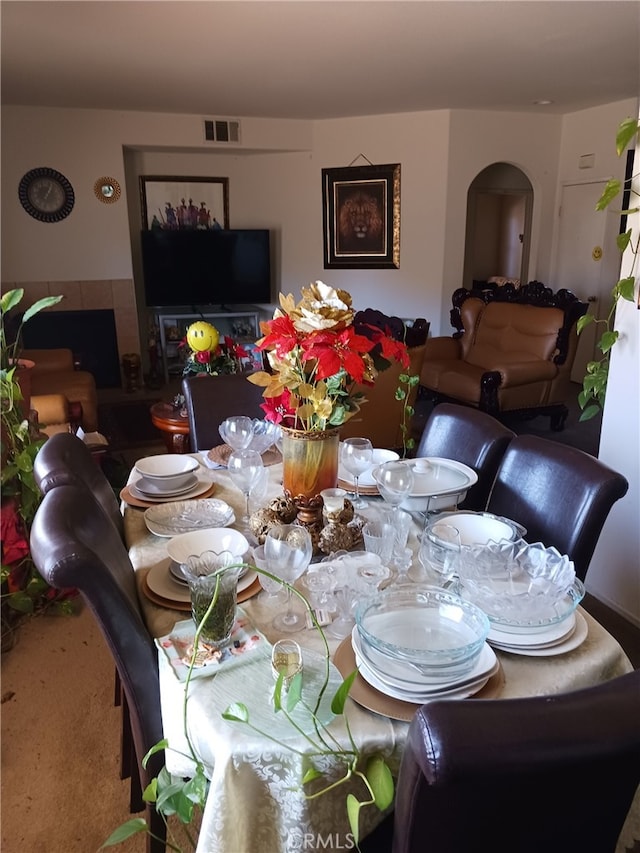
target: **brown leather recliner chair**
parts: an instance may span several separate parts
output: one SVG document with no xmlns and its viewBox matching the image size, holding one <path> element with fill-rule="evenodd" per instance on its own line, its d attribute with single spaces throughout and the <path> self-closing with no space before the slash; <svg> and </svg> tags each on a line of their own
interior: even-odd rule
<svg viewBox="0 0 640 853">
<path fill-rule="evenodd" d="M 421 389 L 431 399 L 453 401 L 476 407 L 495 416 L 507 411 L 550 415 L 552 429 L 558 431 L 563 428 L 568 412 L 565 402 L 570 391 L 570 374 L 577 347 L 576 322 L 589 308 L 568 290 L 553 291 L 538 281 L 519 288 L 509 284 L 491 291 L 456 290 L 452 299 L 451 323 L 457 330 L 452 337 L 436 337 L 428 340 L 420 380 Z"/>
<path fill-rule="evenodd" d="M 31 372 L 32 407 L 38 411 L 41 421 L 46 424 L 43 414 L 38 408 L 38 398 L 42 395 L 63 394 L 72 408 L 81 406 L 80 424 L 85 432 L 94 432 L 98 430 L 97 407 L 97 393 L 95 379 L 91 372 L 75 369 L 72 350 L 64 348 L 52 349 L 26 349 L 21 351 L 21 358 L 32 360 L 35 364 Z"/>
</svg>

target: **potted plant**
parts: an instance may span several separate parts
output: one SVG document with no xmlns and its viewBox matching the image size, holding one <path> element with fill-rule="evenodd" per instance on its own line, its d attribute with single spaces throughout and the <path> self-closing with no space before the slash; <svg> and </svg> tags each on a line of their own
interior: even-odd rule
<svg viewBox="0 0 640 853">
<path fill-rule="evenodd" d="M 42 298 L 29 307 L 20 318 L 15 312 L 24 295 L 24 289 L 14 289 L 3 294 L 0 301 L 0 398 L 1 420 L 1 501 L 2 507 L 1 528 L 2 561 L 0 570 L 2 630 L 2 649 L 11 648 L 15 626 L 22 616 L 35 611 L 52 602 L 62 600 L 68 606 L 60 592 L 52 590 L 39 575 L 30 559 L 28 539 L 30 526 L 41 498 L 33 474 L 33 461 L 44 440 L 34 423 L 29 420 L 28 402 L 23 391 L 22 378 L 28 368 L 20 359 L 20 338 L 23 325 L 38 312 L 59 302 L 63 296 L 53 296 Z"/>
<path fill-rule="evenodd" d="M 597 320 L 589 313 L 579 319 L 577 325 L 578 334 L 594 321 L 602 326 L 602 333 L 596 345 L 602 354 L 601 359 L 587 363 L 587 372 L 583 380 L 583 388 L 578 397 L 579 404 L 582 410 L 580 421 L 587 420 L 595 416 L 604 406 L 612 348 L 619 338 L 619 333 L 614 327 L 616 308 L 620 299 L 634 302 L 635 279 L 640 243 L 640 235 L 634 234 L 630 228 L 617 236 L 617 245 L 622 253 L 630 249 L 633 256 L 629 274 L 619 280 L 612 289 L 612 304 L 606 320 Z M 633 118 L 627 118 L 618 126 L 616 137 L 616 151 L 620 158 L 629 144 L 640 132 L 640 122 Z M 607 208 L 623 189 L 623 183 L 618 179 L 609 179 L 595 209 L 602 211 Z M 625 210 L 620 211 L 621 215 L 637 212 L 639 206 L 628 203 Z M 638 194 L 631 184 L 632 178 L 625 187 L 632 196 Z"/>
</svg>

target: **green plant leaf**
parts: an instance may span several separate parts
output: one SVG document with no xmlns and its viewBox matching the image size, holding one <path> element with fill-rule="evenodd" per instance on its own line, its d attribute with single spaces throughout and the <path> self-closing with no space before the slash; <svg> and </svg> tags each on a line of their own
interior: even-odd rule
<svg viewBox="0 0 640 853">
<path fill-rule="evenodd" d="M 598 344 L 598 348 L 605 354 L 608 353 L 611 348 L 615 343 L 618 340 L 619 334 L 617 331 L 606 331 L 602 335 Z"/>
<path fill-rule="evenodd" d="M 249 712 L 247 706 L 242 703 L 232 703 L 222 714 L 223 719 L 239 722 L 247 723 L 249 720 Z"/>
<path fill-rule="evenodd" d="M 303 680 L 301 672 L 299 672 L 292 679 L 286 694 L 286 707 L 288 712 L 291 713 L 300 701 L 302 694 L 302 684 Z"/>
<path fill-rule="evenodd" d="M 141 818 L 134 818 L 123 824 L 115 830 L 101 846 L 100 849 L 118 844 L 138 833 L 147 831 L 148 827 L 146 821 Z"/>
<path fill-rule="evenodd" d="M 391 805 L 394 795 L 394 784 L 391 772 L 384 759 L 380 756 L 373 756 L 368 760 L 366 768 L 366 776 L 374 796 L 375 804 L 382 812 Z"/>
<path fill-rule="evenodd" d="M 589 420 L 598 414 L 601 410 L 600 406 L 595 404 L 588 406 L 584 409 L 579 418 L 580 422 Z"/>
<path fill-rule="evenodd" d="M 347 796 L 346 802 L 348 819 L 351 831 L 353 835 L 355 844 L 359 845 L 359 813 L 362 805 L 353 794 L 349 793 Z"/>
<path fill-rule="evenodd" d="M 596 204 L 596 210 L 599 211 L 604 210 L 620 192 L 621 188 L 621 182 L 617 179 L 610 179 L 607 183 L 600 198 Z"/>
<path fill-rule="evenodd" d="M 621 156 L 640 128 L 640 125 L 637 119 L 633 118 L 628 118 L 623 120 L 618 127 L 616 137 L 616 150 L 619 157 Z"/>
<path fill-rule="evenodd" d="M 303 785 L 318 778 L 322 777 L 323 773 L 316 768 L 316 767 L 312 766 L 308 768 L 303 777 L 302 783 Z"/>
<path fill-rule="evenodd" d="M 57 296 L 50 296 L 42 298 L 25 310 L 22 321 L 23 324 L 36 314 L 45 308 L 50 307 L 60 302 L 63 297 L 61 294 Z"/>
<path fill-rule="evenodd" d="M 358 670 L 356 668 L 350 675 L 345 678 L 333 697 L 331 704 L 331 709 L 334 714 L 339 715 L 344 714 L 344 708 L 350 689 L 358 674 Z"/>
<path fill-rule="evenodd" d="M 155 803 L 157 799 L 158 791 L 158 777 L 152 779 L 143 792 L 142 798 L 144 802 L 151 803 Z"/>
<path fill-rule="evenodd" d="M 150 748 L 143 758 L 142 762 L 142 766 L 146 769 L 149 758 L 153 755 L 169 747 L 168 741 L 167 739 L 163 739 Z"/>
<path fill-rule="evenodd" d="M 593 315 L 588 313 L 578 319 L 576 326 L 577 332 L 579 335 L 583 329 L 594 322 L 596 321 Z"/>
<path fill-rule="evenodd" d="M 635 280 L 633 276 L 629 276 L 628 278 L 622 279 L 618 282 L 617 287 L 620 296 L 627 301 L 634 302 Z"/>
<path fill-rule="evenodd" d="M 616 238 L 616 242 L 618 249 L 622 252 L 624 252 L 629 244 L 631 239 L 632 233 L 631 229 L 622 234 L 619 234 Z"/>
</svg>

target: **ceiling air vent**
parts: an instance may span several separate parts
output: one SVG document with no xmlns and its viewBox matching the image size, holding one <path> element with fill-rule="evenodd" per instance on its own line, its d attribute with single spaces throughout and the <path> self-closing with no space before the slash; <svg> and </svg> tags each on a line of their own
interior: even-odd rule
<svg viewBox="0 0 640 853">
<path fill-rule="evenodd" d="M 204 137 L 206 141 L 220 143 L 240 143 L 240 122 L 236 120 L 214 119 L 204 119 Z"/>
</svg>

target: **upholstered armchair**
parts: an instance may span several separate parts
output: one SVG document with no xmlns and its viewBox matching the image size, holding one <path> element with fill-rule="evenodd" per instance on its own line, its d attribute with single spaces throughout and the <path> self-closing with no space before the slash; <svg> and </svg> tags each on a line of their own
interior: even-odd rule
<svg viewBox="0 0 640 853">
<path fill-rule="evenodd" d="M 55 416 L 50 407 L 53 401 L 43 399 L 49 395 L 62 395 L 66 400 L 70 415 L 69 420 L 79 422 L 85 432 L 94 432 L 98 430 L 97 413 L 97 394 L 94 376 L 88 371 L 75 369 L 72 350 L 64 348 L 53 349 L 24 349 L 20 357 L 31 360 L 36 364 L 31 373 L 31 407 L 38 411 L 39 421 L 45 425 L 49 426 L 49 418 Z"/>
<path fill-rule="evenodd" d="M 509 284 L 494 290 L 477 291 L 460 288 L 453 293 L 451 321 L 456 331 L 452 337 L 436 337 L 428 340 L 420 376 L 421 393 L 437 401 L 446 400 L 476 407 L 497 417 L 504 412 L 521 412 L 526 415 L 545 414 L 550 416 L 552 430 L 563 430 L 568 411 L 565 402 L 570 391 L 570 376 L 577 346 L 576 322 L 589 308 L 568 290 L 553 291 L 541 283 L 535 281 L 518 288 Z"/>
</svg>

